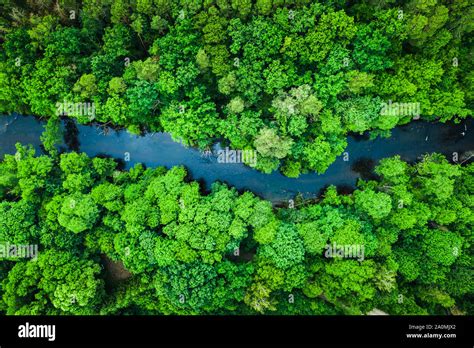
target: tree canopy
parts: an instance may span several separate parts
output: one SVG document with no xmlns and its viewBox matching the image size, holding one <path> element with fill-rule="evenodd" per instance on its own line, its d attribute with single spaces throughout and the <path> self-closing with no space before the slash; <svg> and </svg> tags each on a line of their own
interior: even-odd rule
<svg viewBox="0 0 474 348">
<path fill-rule="evenodd" d="M 340 194 L 332 185 L 315 201 L 301 201 L 298 207 L 278 208 L 248 192 L 239 192 L 219 182 L 214 183 L 210 192 L 204 193 L 199 184 L 189 180 L 185 167 L 145 169 L 141 164 L 122 172 L 112 159 L 88 158 L 85 154 L 69 153 L 36 156 L 32 148 L 17 145 L 17 154 L 6 156 L 0 164 L 0 241 L 2 261 L 0 265 L 0 312 L 8 314 L 124 314 L 364 314 L 376 307 L 391 314 L 442 314 L 447 312 L 473 314 L 471 273 L 473 216 L 473 164 L 462 166 L 450 163 L 441 155 L 433 154 L 414 164 L 405 163 L 397 156 L 382 160 L 376 168 L 377 180 L 359 181 L 353 194 Z M 12 254 L 13 249 L 29 245 L 37 247 L 37 255 Z M 110 262 L 119 264 L 122 271 L 111 274 Z"/>
<path fill-rule="evenodd" d="M 472 114 L 473 99 L 471 38 L 473 9 L 467 1 L 406 1 L 318 2 L 306 0 L 276 1 L 224 0 L 62 1 L 20 2 L 6 0 L 0 19 L 1 36 L 0 73 L 0 113 L 21 112 L 54 119 L 58 113 L 76 118 L 80 123 L 99 122 L 127 128 L 132 132 L 164 131 L 185 144 L 205 148 L 220 138 L 236 149 L 255 149 L 259 154 L 256 169 L 267 173 L 280 169 L 285 176 L 296 177 L 309 171 L 324 172 L 345 149 L 347 133 L 371 131 L 375 134 L 389 134 L 390 129 L 418 117 L 430 121 L 460 120 Z M 383 110 L 386 104 L 395 105 L 388 114 Z M 63 103 L 74 106 L 64 111 Z"/>
</svg>

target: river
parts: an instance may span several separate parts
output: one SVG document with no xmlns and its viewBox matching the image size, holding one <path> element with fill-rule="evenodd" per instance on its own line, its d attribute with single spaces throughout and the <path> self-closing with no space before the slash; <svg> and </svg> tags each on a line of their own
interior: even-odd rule
<svg viewBox="0 0 474 348">
<path fill-rule="evenodd" d="M 445 124 L 417 121 L 392 129 L 392 137 L 370 140 L 367 134 L 361 136 L 352 135 L 348 137 L 347 155 L 338 157 L 324 174 L 311 173 L 302 175 L 298 179 L 288 178 L 277 172 L 270 174 L 264 174 L 242 164 L 218 163 L 215 153 L 221 147 L 217 143 L 213 148 L 214 155 L 205 154 L 196 149 L 187 147 L 173 141 L 168 133 L 150 133 L 140 136 L 131 134 L 124 130 L 108 129 L 107 133 L 100 125 L 77 125 L 71 121 L 62 121 L 62 127 L 66 130 L 63 143 L 61 147 L 63 151 L 78 150 L 90 156 L 103 156 L 112 157 L 123 161 L 126 169 L 139 162 L 149 167 L 184 165 L 193 179 L 202 183 L 207 190 L 214 181 L 221 181 L 235 187 L 240 191 L 247 190 L 275 203 L 280 203 L 292 198 L 298 193 L 308 198 L 316 197 L 322 189 L 332 184 L 342 189 L 351 190 L 359 177 L 370 178 L 372 169 L 380 159 L 396 155 L 407 161 L 415 161 L 426 153 L 437 152 L 445 154 L 451 162 L 455 152 L 459 155 L 459 162 L 464 160 L 468 151 L 474 150 L 474 139 L 473 134 L 474 122 L 471 118 L 458 124 L 450 123 Z M 40 154 L 40 138 L 45 122 L 32 116 L 9 115 L 0 117 L 0 159 L 5 154 L 13 154 L 15 150 L 15 143 L 32 144 Z"/>
</svg>

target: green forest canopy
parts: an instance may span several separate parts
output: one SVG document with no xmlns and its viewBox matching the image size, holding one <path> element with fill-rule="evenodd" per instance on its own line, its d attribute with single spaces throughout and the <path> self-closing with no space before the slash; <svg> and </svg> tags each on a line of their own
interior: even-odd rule
<svg viewBox="0 0 474 348">
<path fill-rule="evenodd" d="M 136 133 L 146 130 L 170 132 L 175 140 L 204 148 L 220 138 L 236 149 L 255 149 L 258 153 L 257 169 L 268 173 L 278 168 L 286 175 L 294 178 L 307 171 L 324 172 L 346 146 L 346 133 L 371 131 L 374 136 L 387 136 L 392 128 L 418 117 L 411 112 L 382 113 L 384 103 L 412 103 L 418 106 L 421 118 L 430 121 L 459 120 L 473 114 L 473 61 L 472 38 L 474 7 L 468 0 L 359 1 L 349 3 L 339 0 L 319 2 L 307 0 L 96 0 L 25 1 L 20 5 L 13 1 L 6 0 L 0 18 L 0 113 L 18 112 L 52 118 L 64 103 L 92 104 L 95 112 L 67 111 L 68 115 L 83 123 L 94 121 L 125 127 Z"/>
<path fill-rule="evenodd" d="M 120 171 L 113 159 L 93 158 L 75 152 L 51 156 L 36 156 L 31 147 L 17 145 L 17 154 L 6 156 L 0 164 L 0 243 L 14 245 L 40 245 L 36 260 L 12 258 L 0 262 L 0 312 L 6 314 L 285 314 L 364 314 L 377 307 L 390 314 L 473 314 L 474 283 L 472 278 L 474 207 L 474 164 L 463 166 L 451 164 L 440 154 L 427 155 L 418 163 L 409 165 L 397 156 L 382 160 L 375 170 L 379 178 L 371 181 L 360 180 L 353 194 L 342 195 L 331 185 L 316 202 L 297 201 L 295 208 L 273 209 L 272 204 L 247 191 L 241 194 L 221 183 L 214 183 L 210 192 L 204 193 L 198 183 L 188 180 L 185 167 L 146 169 L 140 164 L 127 171 Z M 342 258 L 327 254 L 327 245 L 363 245 L 363 255 Z M 110 278 L 109 261 L 121 262 L 127 270 L 121 280 Z"/>
</svg>

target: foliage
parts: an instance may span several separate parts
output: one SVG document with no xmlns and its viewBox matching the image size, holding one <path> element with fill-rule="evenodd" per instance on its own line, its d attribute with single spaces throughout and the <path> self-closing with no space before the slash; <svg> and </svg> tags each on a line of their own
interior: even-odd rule
<svg viewBox="0 0 474 348">
<path fill-rule="evenodd" d="M 348 132 L 384 134 L 399 124 L 404 124 L 416 117 L 430 121 L 462 120 L 472 114 L 473 96 L 472 89 L 472 6 L 466 1 L 341 2 L 281 1 L 260 0 L 178 1 L 72 1 L 6 2 L 0 18 L 2 33 L 0 60 L 0 113 L 30 113 L 52 119 L 43 138 L 46 150 L 54 152 L 57 103 L 65 102 L 94 105 L 96 114 L 66 113 L 81 123 L 95 121 L 126 127 L 133 133 L 162 131 L 169 132 L 175 140 L 204 149 L 220 138 L 236 149 L 254 149 L 260 154 L 255 169 L 268 173 L 279 168 L 285 176 L 296 177 L 309 171 L 324 172 L 344 151 Z M 385 114 L 383 106 L 389 103 L 413 103 L 415 109 Z M 72 19 L 66 15 L 73 8 L 78 18 Z"/>
<path fill-rule="evenodd" d="M 472 164 L 464 166 L 449 164 L 442 155 L 429 155 L 411 166 L 397 157 L 383 159 L 375 170 L 379 176 L 377 180 L 359 182 L 359 187 L 351 195 L 339 195 L 334 186 L 329 187 L 316 203 L 303 202 L 296 208 L 274 208 L 270 202 L 258 198 L 249 192 L 240 193 L 222 183 L 214 183 L 210 192 L 203 194 L 197 182 L 188 181 L 185 167 L 146 169 L 139 164 L 128 171 L 118 171 L 112 159 L 89 158 L 84 154 L 73 153 L 35 157 L 34 150 L 18 145 L 16 155 L 6 155 L 0 166 L 0 247 L 37 246 L 37 254 L 3 254 L 0 270 L 0 312 L 7 314 L 258 314 L 364 314 L 376 307 L 391 314 L 439 314 L 448 311 L 472 314 L 470 271 L 472 256 L 473 205 Z M 338 247 L 349 248 L 341 254 L 328 249 Z"/>
</svg>

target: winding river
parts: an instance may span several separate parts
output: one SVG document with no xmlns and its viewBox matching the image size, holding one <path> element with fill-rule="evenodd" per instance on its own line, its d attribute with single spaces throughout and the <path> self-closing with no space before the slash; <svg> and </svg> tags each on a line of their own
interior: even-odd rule
<svg viewBox="0 0 474 348">
<path fill-rule="evenodd" d="M 218 163 L 215 153 L 221 147 L 217 143 L 213 149 L 214 155 L 205 154 L 196 149 L 187 147 L 173 141 L 168 133 L 149 133 L 142 136 L 133 135 L 124 130 L 108 129 L 105 133 L 103 127 L 96 125 L 77 125 L 71 121 L 62 121 L 62 126 L 65 131 L 64 141 L 60 148 L 65 151 L 74 150 L 84 152 L 90 156 L 107 156 L 123 160 L 127 169 L 138 163 L 142 163 L 149 167 L 185 165 L 192 178 L 201 182 L 207 190 L 214 181 L 224 182 L 241 190 L 249 190 L 262 197 L 275 203 L 286 201 L 299 193 L 308 198 L 314 197 L 325 187 L 331 184 L 351 190 L 359 177 L 366 178 L 372 176 L 371 171 L 380 159 L 399 154 L 404 160 L 415 161 L 426 153 L 437 152 L 445 154 L 452 161 L 454 152 L 458 154 L 459 162 L 466 160 L 474 149 L 474 119 L 468 119 L 458 124 L 450 123 L 444 124 L 418 121 L 392 129 L 392 137 L 369 140 L 368 135 L 357 136 L 353 135 L 348 137 L 347 155 L 338 157 L 325 173 L 320 175 L 314 173 L 302 175 L 297 179 L 288 178 L 277 172 L 270 174 L 264 174 L 242 164 L 232 164 Z M 15 150 L 15 143 L 32 144 L 40 154 L 40 138 L 45 122 L 32 116 L 9 115 L 0 117 L 0 159 L 5 154 L 13 154 Z"/>
</svg>

